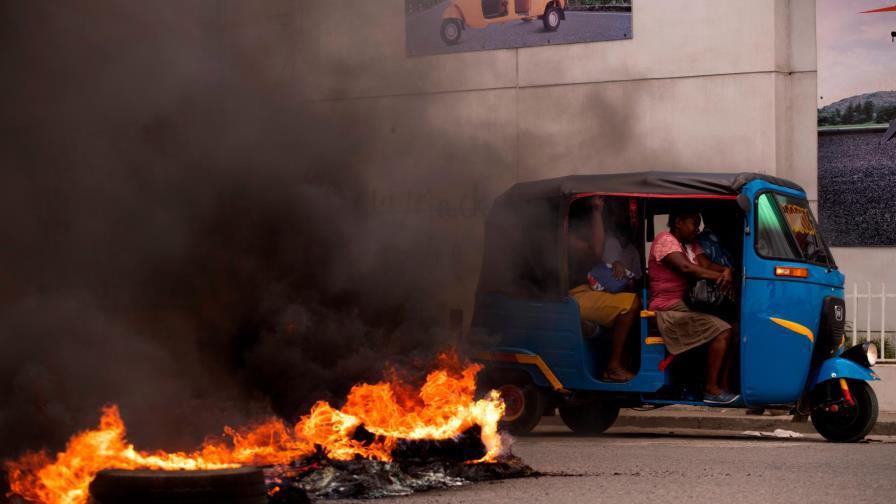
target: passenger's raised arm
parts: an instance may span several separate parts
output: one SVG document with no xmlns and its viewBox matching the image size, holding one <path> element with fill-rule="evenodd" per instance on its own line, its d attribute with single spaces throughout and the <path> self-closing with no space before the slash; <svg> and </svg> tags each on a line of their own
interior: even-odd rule
<svg viewBox="0 0 896 504">
<path fill-rule="evenodd" d="M 604 200 L 599 196 L 593 196 L 588 200 L 591 206 L 592 246 L 596 259 L 599 262 L 603 260 L 605 237 L 605 233 L 603 219 L 603 214 Z"/>
</svg>

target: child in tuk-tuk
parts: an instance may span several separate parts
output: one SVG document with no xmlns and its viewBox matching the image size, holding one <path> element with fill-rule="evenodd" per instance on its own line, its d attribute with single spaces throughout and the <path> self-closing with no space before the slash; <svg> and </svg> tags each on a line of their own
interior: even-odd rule
<svg viewBox="0 0 896 504">
<path fill-rule="evenodd" d="M 648 261 L 648 269 L 650 276 L 649 299 L 649 309 L 656 312 L 658 327 L 669 352 L 675 355 L 708 343 L 708 351 L 704 395 L 704 402 L 714 404 L 729 404 L 738 400 L 739 396 L 730 391 L 729 373 L 733 331 L 729 323 L 711 314 L 692 311 L 683 301 L 685 293 L 691 281 L 703 279 L 715 281 L 723 293 L 728 294 L 732 288 L 732 268 L 711 262 L 697 241 L 701 220 L 700 213 L 684 209 L 671 212 L 668 221 L 669 230 L 658 233 L 651 245 Z"/>
<path fill-rule="evenodd" d="M 639 254 L 623 231 L 621 217 L 618 224 L 611 215 L 611 228 L 616 232 L 606 233 L 603 218 L 604 200 L 599 197 L 592 197 L 585 201 L 577 214 L 570 216 L 569 238 L 570 256 L 569 283 L 571 287 L 569 294 L 578 304 L 581 318 L 604 327 L 612 327 L 611 348 L 606 368 L 601 377 L 602 381 L 617 382 L 630 381 L 635 375 L 622 364 L 626 340 L 634 323 L 638 320 L 641 304 L 639 297 L 635 294 L 633 281 L 641 276 Z"/>
</svg>

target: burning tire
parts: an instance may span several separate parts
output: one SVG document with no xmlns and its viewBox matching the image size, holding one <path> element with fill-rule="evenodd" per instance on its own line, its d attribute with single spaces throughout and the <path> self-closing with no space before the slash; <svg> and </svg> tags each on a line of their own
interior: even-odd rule
<svg viewBox="0 0 896 504">
<path fill-rule="evenodd" d="M 855 380 L 847 380 L 848 388 L 856 405 L 849 407 L 838 404 L 836 408 L 832 406 L 825 407 L 819 404 L 821 400 L 816 400 L 811 416 L 811 420 L 818 433 L 828 440 L 834 442 L 855 442 L 864 438 L 871 430 L 876 422 L 878 415 L 878 403 L 875 393 L 867 382 Z M 837 380 L 833 380 L 827 385 L 832 388 L 836 385 L 838 390 L 834 394 L 839 393 L 839 386 Z M 816 394 L 823 394 L 823 387 L 818 387 L 821 389 Z"/>
<path fill-rule="evenodd" d="M 159 503 L 196 504 L 213 502 L 235 504 L 268 504 L 267 493 L 263 473 L 259 468 L 247 468 L 201 471 L 107 470 L 99 472 L 90 486 L 90 503 L 95 504 L 117 504 L 146 502 Z"/>
<path fill-rule="evenodd" d="M 530 383 L 524 384 L 506 383 L 495 388 L 500 394 L 505 404 L 505 414 L 498 427 L 515 435 L 523 435 L 529 433 L 538 425 L 545 408 L 545 398 L 543 392 Z"/>
<path fill-rule="evenodd" d="M 462 30 L 462 26 L 459 20 L 455 19 L 445 19 L 442 24 L 440 32 L 441 37 L 444 43 L 448 45 L 454 45 L 458 44 L 461 37 Z"/>
<path fill-rule="evenodd" d="M 599 401 L 595 400 L 584 404 L 566 405 L 562 405 L 558 407 L 559 413 L 564 423 L 575 433 L 585 435 L 594 435 L 602 433 L 612 426 L 618 417 L 619 413 L 619 406 L 603 401 Z"/>
</svg>

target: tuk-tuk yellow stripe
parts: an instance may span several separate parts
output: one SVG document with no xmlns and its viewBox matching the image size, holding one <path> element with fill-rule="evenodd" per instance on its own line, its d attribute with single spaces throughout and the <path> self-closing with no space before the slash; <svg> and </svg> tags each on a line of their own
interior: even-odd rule
<svg viewBox="0 0 896 504">
<path fill-rule="evenodd" d="M 804 326 L 800 324 L 790 321 L 773 317 L 769 317 L 771 321 L 788 329 L 792 331 L 805 336 L 812 342 L 814 342 L 814 335 L 811 330 Z"/>
<path fill-rule="evenodd" d="M 645 344 L 648 345 L 664 344 L 664 340 L 662 337 L 658 336 L 650 336 L 645 339 Z"/>
<path fill-rule="evenodd" d="M 550 383 L 553 388 L 558 391 L 563 390 L 562 384 L 550 369 L 540 356 L 534 355 L 516 354 L 517 361 L 524 364 L 533 364 L 541 371 Z"/>
<path fill-rule="evenodd" d="M 488 360 L 508 362 L 515 362 L 534 365 L 539 369 L 556 391 L 560 392 L 569 393 L 564 389 L 562 384 L 540 356 L 536 355 L 520 354 L 515 354 L 499 352 L 482 352 L 474 355 L 474 358 L 482 360 Z"/>
</svg>

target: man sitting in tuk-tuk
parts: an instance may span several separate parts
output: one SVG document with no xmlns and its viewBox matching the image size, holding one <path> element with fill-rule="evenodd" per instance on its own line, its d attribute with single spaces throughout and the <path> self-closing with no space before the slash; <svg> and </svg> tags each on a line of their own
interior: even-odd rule
<svg viewBox="0 0 896 504">
<path fill-rule="evenodd" d="M 634 323 L 638 320 L 641 304 L 635 292 L 619 292 L 622 287 L 606 289 L 595 277 L 594 268 L 606 268 L 611 280 L 602 283 L 628 286 L 626 290 L 634 290 L 635 273 L 624 265 L 640 263 L 636 250 L 629 243 L 621 244 L 619 237 L 609 238 L 611 247 L 607 247 L 608 237 L 605 233 L 603 216 L 604 200 L 598 196 L 587 199 L 582 212 L 570 216 L 569 227 L 570 266 L 569 274 L 570 295 L 578 304 L 581 318 L 604 327 L 612 327 L 611 349 L 606 368 L 601 377 L 602 381 L 621 382 L 630 381 L 635 375 L 623 365 L 623 356 L 626 340 Z M 635 258 L 627 257 L 633 250 Z M 640 277 L 640 265 L 636 274 Z"/>
<path fill-rule="evenodd" d="M 676 355 L 709 342 L 704 393 L 704 402 L 715 404 L 731 404 L 740 397 L 730 391 L 728 362 L 733 333 L 731 325 L 716 316 L 691 310 L 683 300 L 690 281 L 703 279 L 715 281 L 723 293 L 730 293 L 732 286 L 732 269 L 710 261 L 696 240 L 702 219 L 698 212 L 684 209 L 671 212 L 668 221 L 669 230 L 660 232 L 654 239 L 649 252 L 648 269 L 650 276 L 650 298 L 649 309 L 655 311 L 660 332 L 670 353 Z"/>
</svg>

